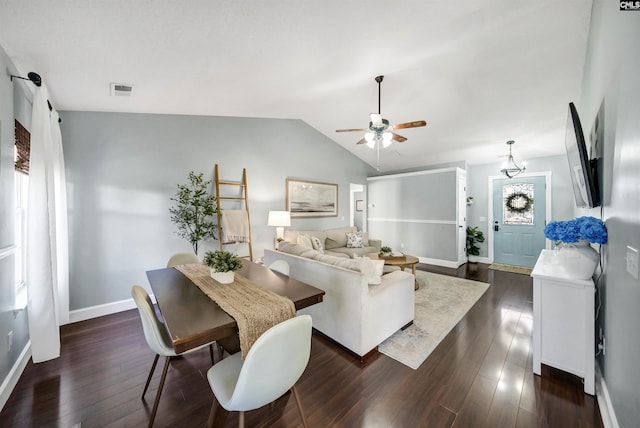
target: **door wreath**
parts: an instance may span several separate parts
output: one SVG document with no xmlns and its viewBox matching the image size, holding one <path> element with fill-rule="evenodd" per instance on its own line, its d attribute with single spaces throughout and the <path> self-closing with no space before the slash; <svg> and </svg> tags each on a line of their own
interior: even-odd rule
<svg viewBox="0 0 640 428">
<path fill-rule="evenodd" d="M 522 192 L 515 192 L 506 198 L 505 204 L 509 211 L 519 213 L 523 213 L 530 210 L 532 205 L 533 201 L 528 195 Z"/>
</svg>

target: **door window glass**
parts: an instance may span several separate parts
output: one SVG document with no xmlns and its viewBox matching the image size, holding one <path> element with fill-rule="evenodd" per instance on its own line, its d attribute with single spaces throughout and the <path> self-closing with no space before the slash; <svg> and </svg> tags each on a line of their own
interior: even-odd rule
<svg viewBox="0 0 640 428">
<path fill-rule="evenodd" d="M 534 225 L 534 202 L 533 198 L 534 194 L 534 183 L 516 183 L 504 185 L 502 189 L 503 201 L 503 223 L 514 225 Z"/>
</svg>

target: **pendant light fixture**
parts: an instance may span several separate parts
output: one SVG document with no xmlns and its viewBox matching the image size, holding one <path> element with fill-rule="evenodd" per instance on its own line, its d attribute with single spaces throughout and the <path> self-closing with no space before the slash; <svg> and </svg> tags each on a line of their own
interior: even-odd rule
<svg viewBox="0 0 640 428">
<path fill-rule="evenodd" d="M 509 148 L 509 153 L 507 159 L 503 164 L 500 172 L 504 174 L 509 178 L 513 178 L 526 170 L 526 162 L 522 162 L 522 167 L 519 167 L 515 162 L 513 158 L 512 151 L 512 146 L 515 142 L 512 140 L 506 142 Z"/>
</svg>

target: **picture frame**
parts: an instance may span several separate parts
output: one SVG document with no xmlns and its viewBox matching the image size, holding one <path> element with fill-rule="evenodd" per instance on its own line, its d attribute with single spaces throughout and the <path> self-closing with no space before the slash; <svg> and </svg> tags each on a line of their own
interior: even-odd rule
<svg viewBox="0 0 640 428">
<path fill-rule="evenodd" d="M 359 212 L 363 211 L 364 209 L 364 201 L 362 200 L 356 200 L 355 210 Z"/>
<path fill-rule="evenodd" d="M 293 179 L 286 178 L 286 210 L 290 212 L 291 218 L 335 217 L 338 215 L 338 185 L 330 183 Z"/>
</svg>

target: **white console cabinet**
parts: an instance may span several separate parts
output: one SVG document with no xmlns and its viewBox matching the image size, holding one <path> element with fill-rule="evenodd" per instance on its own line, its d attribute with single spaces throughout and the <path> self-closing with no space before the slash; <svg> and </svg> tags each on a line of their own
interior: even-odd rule
<svg viewBox="0 0 640 428">
<path fill-rule="evenodd" d="M 554 250 L 543 250 L 532 272 L 533 282 L 533 310 L 534 318 L 533 341 L 533 372 L 541 376 L 541 363 L 584 378 L 584 391 L 594 396 L 595 390 L 595 340 L 594 307 L 595 289 L 593 281 L 567 278 Z"/>
</svg>

